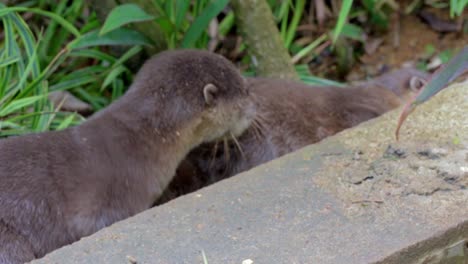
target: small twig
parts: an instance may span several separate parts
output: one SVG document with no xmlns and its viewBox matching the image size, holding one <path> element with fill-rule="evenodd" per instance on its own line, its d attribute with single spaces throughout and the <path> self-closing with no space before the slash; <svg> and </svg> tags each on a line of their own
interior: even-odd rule
<svg viewBox="0 0 468 264">
<path fill-rule="evenodd" d="M 355 201 L 352 201 L 353 204 L 362 203 L 376 203 L 381 204 L 384 202 L 381 200 L 359 200 Z"/>
</svg>

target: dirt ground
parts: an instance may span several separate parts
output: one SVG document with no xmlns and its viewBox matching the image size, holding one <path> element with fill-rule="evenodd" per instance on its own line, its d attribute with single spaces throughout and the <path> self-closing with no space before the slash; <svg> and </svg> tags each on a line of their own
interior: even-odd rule
<svg viewBox="0 0 468 264">
<path fill-rule="evenodd" d="M 388 68 L 392 69 L 411 66 L 417 67 L 419 63 L 427 62 L 428 63 L 434 62 L 436 56 L 447 51 L 453 53 L 468 44 L 468 34 L 456 33 L 439 33 L 431 28 L 419 18 L 413 15 L 409 16 L 402 15 L 396 23 L 393 23 L 389 33 L 384 36 L 382 44 L 371 54 L 365 54 L 359 58 L 357 67 L 348 74 L 347 80 L 357 80 L 374 76 Z M 430 55 L 430 50 L 434 51 Z"/>
<path fill-rule="evenodd" d="M 376 32 L 372 30 L 372 26 L 366 22 L 361 23 L 353 21 L 365 31 L 364 42 L 348 41 L 347 45 L 352 46 L 352 51 L 354 63 L 348 63 L 349 72 L 344 72 L 340 74 L 337 68 L 337 55 L 331 51 L 331 47 L 322 50 L 318 57 L 308 63 L 312 75 L 324 78 L 342 81 L 354 81 L 372 78 L 391 70 L 403 67 L 415 67 L 421 70 L 434 71 L 452 55 L 456 54 L 462 47 L 468 44 L 468 14 L 466 10 L 458 19 L 450 20 L 448 9 L 434 8 L 428 7 L 408 15 L 402 11 L 413 1 L 398 1 L 400 12 L 393 12 L 389 18 L 388 29 L 384 31 Z M 331 20 L 331 24 L 326 27 L 331 29 L 335 24 Z M 424 13 L 433 18 L 423 19 Z M 321 33 L 315 31 L 314 35 Z M 454 26 L 457 31 L 453 32 Z"/>
</svg>

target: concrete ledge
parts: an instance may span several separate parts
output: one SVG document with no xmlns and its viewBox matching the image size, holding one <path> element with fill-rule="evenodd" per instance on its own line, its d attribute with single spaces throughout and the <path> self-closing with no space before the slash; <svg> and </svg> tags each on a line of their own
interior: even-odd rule
<svg viewBox="0 0 468 264">
<path fill-rule="evenodd" d="M 468 82 L 445 90 L 429 102 L 419 107 L 409 118 L 403 128 L 400 142 L 395 142 L 393 135 L 399 110 L 274 161 L 137 215 L 54 252 L 33 263 L 136 263 L 203 263 L 201 250 L 205 252 L 208 263 L 241 263 L 249 259 L 256 263 L 468 263 L 467 246 L 463 241 L 468 239 Z"/>
</svg>

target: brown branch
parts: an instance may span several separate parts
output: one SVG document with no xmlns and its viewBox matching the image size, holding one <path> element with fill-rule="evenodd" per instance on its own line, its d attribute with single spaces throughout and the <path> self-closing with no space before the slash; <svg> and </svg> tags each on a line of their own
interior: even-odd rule
<svg viewBox="0 0 468 264">
<path fill-rule="evenodd" d="M 271 11 L 265 0 L 232 0 L 231 2 L 236 18 L 238 29 L 243 36 L 249 50 L 250 54 L 254 57 L 259 75 L 269 77 L 275 77 L 289 79 L 299 79 L 291 61 L 291 59 L 282 41 Z"/>
</svg>

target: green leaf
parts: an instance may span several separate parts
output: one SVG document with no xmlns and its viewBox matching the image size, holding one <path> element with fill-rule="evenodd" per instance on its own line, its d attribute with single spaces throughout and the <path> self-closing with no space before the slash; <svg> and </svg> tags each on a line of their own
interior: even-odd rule
<svg viewBox="0 0 468 264">
<path fill-rule="evenodd" d="M 351 39 L 363 42 L 364 40 L 364 32 L 362 28 L 357 26 L 353 24 L 348 23 L 344 25 L 342 31 L 342 35 Z"/>
<path fill-rule="evenodd" d="M 99 35 L 103 35 L 120 27 L 126 24 L 137 22 L 152 20 L 154 17 L 150 15 L 145 12 L 138 6 L 134 4 L 124 4 L 114 8 L 109 14 L 103 26 L 100 31 Z"/>
<path fill-rule="evenodd" d="M 344 0 L 341 7 L 339 14 L 337 23 L 333 32 L 333 44 L 335 44 L 346 22 L 347 17 L 350 11 L 353 1 L 354 0 Z"/>
<path fill-rule="evenodd" d="M 0 117 L 3 117 L 12 113 L 24 107 L 30 106 L 31 105 L 44 98 L 44 96 L 42 95 L 38 95 L 36 96 L 32 96 L 20 99 L 13 101 L 8 104 L 2 109 L 0 111 Z"/>
<path fill-rule="evenodd" d="M 101 36 L 97 30 L 88 33 L 76 39 L 68 44 L 67 47 L 70 50 L 88 47 L 92 46 L 113 45 L 152 45 L 151 41 L 143 35 L 137 31 L 124 28 L 119 28 Z"/>
<path fill-rule="evenodd" d="M 173 24 L 172 23 L 168 17 L 158 17 L 155 21 L 160 27 L 163 32 L 168 36 L 169 36 L 175 32 L 175 25 Z"/>
<path fill-rule="evenodd" d="M 229 31 L 231 30 L 235 23 L 235 17 L 233 11 L 230 11 L 219 24 L 219 35 L 222 36 L 226 36 Z"/>
<path fill-rule="evenodd" d="M 211 20 L 219 14 L 225 7 L 228 4 L 229 0 L 218 0 L 210 3 L 200 14 L 194 21 L 193 23 L 187 31 L 182 41 L 181 47 L 186 48 L 194 47 L 196 42 L 200 36 L 205 30 L 208 26 Z"/>
</svg>

